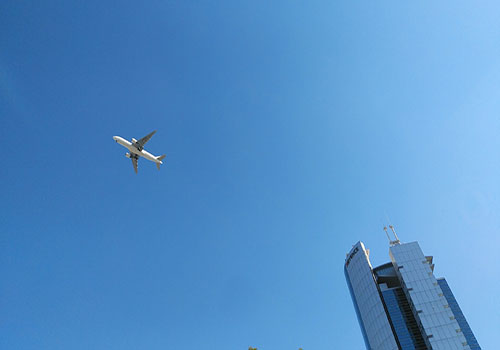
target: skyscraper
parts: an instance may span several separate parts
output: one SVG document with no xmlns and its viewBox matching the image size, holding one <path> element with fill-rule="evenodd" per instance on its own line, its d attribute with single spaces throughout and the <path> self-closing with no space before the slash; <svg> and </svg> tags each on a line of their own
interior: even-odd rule
<svg viewBox="0 0 500 350">
<path fill-rule="evenodd" d="M 392 262 L 373 268 L 369 259 L 369 251 L 362 242 L 357 242 L 346 256 L 344 271 L 367 350 L 481 350 L 466 320 L 445 279 L 436 279 L 433 273 L 434 269 L 433 258 L 423 254 L 417 242 L 401 244 L 397 238 L 390 242 L 389 256 Z"/>
</svg>

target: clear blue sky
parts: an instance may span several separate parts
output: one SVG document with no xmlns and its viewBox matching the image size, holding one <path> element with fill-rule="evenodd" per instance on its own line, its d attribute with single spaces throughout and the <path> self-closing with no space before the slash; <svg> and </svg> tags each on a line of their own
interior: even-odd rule
<svg viewBox="0 0 500 350">
<path fill-rule="evenodd" d="M 418 240 L 426 254 L 435 256 L 436 275 L 446 277 L 483 349 L 497 349 L 500 318 L 499 238 L 500 224 L 500 6 L 497 1 L 388 2 L 244 1 L 54 1 L 1 1 L 0 5 L 0 122 L 1 137 L 0 266 L 0 349 L 178 349 L 236 349 L 282 350 L 365 349 L 343 274 L 344 255 L 358 239 L 366 242 L 375 265 L 389 261 L 388 246 L 382 227 L 391 219 L 403 241 Z M 158 132 L 147 145 L 152 154 L 168 154 L 161 170 L 141 159 L 138 176 L 112 135 L 140 138 L 156 128 Z"/>
</svg>

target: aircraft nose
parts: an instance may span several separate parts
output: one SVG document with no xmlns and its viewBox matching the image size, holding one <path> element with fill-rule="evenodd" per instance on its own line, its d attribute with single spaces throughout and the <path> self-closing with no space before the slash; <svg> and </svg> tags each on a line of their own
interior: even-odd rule
<svg viewBox="0 0 500 350">
<path fill-rule="evenodd" d="M 113 138 L 116 142 L 118 138 L 117 136 L 113 136 Z"/>
</svg>

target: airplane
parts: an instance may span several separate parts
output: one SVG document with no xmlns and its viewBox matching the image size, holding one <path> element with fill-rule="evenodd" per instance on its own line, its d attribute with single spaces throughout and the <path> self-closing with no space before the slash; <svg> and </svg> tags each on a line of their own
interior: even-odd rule
<svg viewBox="0 0 500 350">
<path fill-rule="evenodd" d="M 139 140 L 132 138 L 131 142 L 119 136 L 113 136 L 114 140 L 121 145 L 127 148 L 131 152 L 125 154 L 126 157 L 131 159 L 136 175 L 138 171 L 138 161 L 139 157 L 143 157 L 151 161 L 156 163 L 158 170 L 160 170 L 160 165 L 164 163 L 162 161 L 167 155 L 155 156 L 145 150 L 144 151 L 144 146 L 156 132 L 156 130 L 149 134 Z"/>
</svg>

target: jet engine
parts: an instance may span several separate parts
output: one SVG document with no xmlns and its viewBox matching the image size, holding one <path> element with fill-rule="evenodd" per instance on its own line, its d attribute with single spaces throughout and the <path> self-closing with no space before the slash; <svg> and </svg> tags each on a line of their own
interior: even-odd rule
<svg viewBox="0 0 500 350">
<path fill-rule="evenodd" d="M 125 155 L 127 158 L 131 158 L 130 153 L 126 153 Z"/>
</svg>

